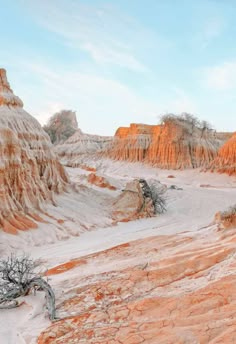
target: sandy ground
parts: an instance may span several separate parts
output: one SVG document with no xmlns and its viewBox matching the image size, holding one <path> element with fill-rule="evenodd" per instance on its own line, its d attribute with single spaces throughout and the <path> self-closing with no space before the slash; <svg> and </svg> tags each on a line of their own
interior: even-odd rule
<svg viewBox="0 0 236 344">
<path fill-rule="evenodd" d="M 46 211 L 49 216 L 44 215 L 47 223 L 41 224 L 37 230 L 21 233 L 17 236 L 10 236 L 3 233 L 0 234 L 0 251 L 2 255 L 9 254 L 9 251 L 30 253 L 33 257 L 41 260 L 43 269 L 45 270 L 64 262 L 135 240 L 153 236 L 177 234 L 181 236 L 189 235 L 194 236 L 207 234 L 215 228 L 213 221 L 216 212 L 236 203 L 236 178 L 210 173 L 202 173 L 198 170 L 180 171 L 166 171 L 153 168 L 136 163 L 111 162 L 107 160 L 97 162 L 93 160 L 92 165 L 97 168 L 97 173 L 106 177 L 118 190 L 112 191 L 92 186 L 87 183 L 86 176 L 89 172 L 78 168 L 68 168 L 68 172 L 76 185 L 77 192 L 73 192 L 57 197 L 58 207 L 48 206 Z M 143 177 L 150 181 L 157 180 L 167 185 L 168 189 L 166 194 L 167 204 L 167 212 L 163 215 L 128 223 L 121 223 L 114 226 L 110 217 L 111 205 L 114 198 L 120 191 L 127 181 L 136 177 Z M 22 299 L 23 304 L 16 310 L 0 311 L 0 344 L 36 343 L 36 339 L 40 332 L 48 326 L 49 322 L 45 313 L 42 293 Z M 64 287 L 68 289 L 72 286 L 68 282 L 65 287 L 65 276 L 60 275 L 52 278 L 51 282 L 57 294 L 57 302 L 62 296 Z M 175 185 L 182 190 L 169 189 L 170 185 Z M 105 265 L 101 267 L 101 271 L 105 271 L 110 268 Z M 66 278 L 73 281 L 72 271 Z M 176 178 L 167 178 L 171 174 Z M 63 223 L 58 223 L 58 220 L 63 220 Z M 94 267 L 90 267 L 91 274 Z"/>
</svg>

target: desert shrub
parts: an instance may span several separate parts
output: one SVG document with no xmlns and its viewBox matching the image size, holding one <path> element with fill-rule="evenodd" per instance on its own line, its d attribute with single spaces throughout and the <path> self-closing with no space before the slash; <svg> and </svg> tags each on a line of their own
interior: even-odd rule
<svg viewBox="0 0 236 344">
<path fill-rule="evenodd" d="M 166 200 L 164 195 L 165 191 L 162 187 L 157 187 L 154 183 L 149 185 L 145 179 L 140 179 L 139 181 L 141 185 L 144 197 L 149 198 L 152 200 L 154 208 L 155 214 L 161 214 L 165 212 L 166 210 Z"/>
<path fill-rule="evenodd" d="M 46 292 L 47 306 L 48 310 L 50 319 L 53 320 L 55 319 L 55 298 L 54 293 L 51 287 L 39 274 L 35 273 L 35 269 L 38 263 L 26 255 L 18 256 L 12 255 L 8 257 L 0 259 L 0 309 L 6 309 L 18 307 L 19 305 L 17 298 L 21 296 L 25 296 L 29 294 L 31 290 L 35 290 L 36 287 Z"/>
<path fill-rule="evenodd" d="M 207 121 L 204 120 L 200 122 L 200 128 L 204 131 L 214 130 L 213 129 L 213 128 L 211 124 Z"/>
<path fill-rule="evenodd" d="M 178 114 L 174 114 L 170 113 L 164 114 L 160 116 L 160 121 L 162 124 L 173 123 L 186 124 L 192 128 L 192 130 L 195 128 L 197 128 L 203 131 L 203 132 L 212 130 L 212 125 L 208 122 L 204 120 L 202 121 L 200 120 L 194 115 L 187 113 L 183 112 L 185 113 Z"/>
<path fill-rule="evenodd" d="M 160 123 L 165 124 L 169 122 L 176 122 L 178 120 L 178 116 L 174 114 L 170 113 L 166 113 L 168 114 L 164 114 L 159 117 Z"/>
<path fill-rule="evenodd" d="M 160 214 L 164 213 L 167 209 L 166 208 L 166 198 L 165 198 L 163 190 L 158 188 L 154 185 L 152 185 L 150 186 L 151 190 L 151 196 L 153 203 L 155 211 L 156 214 Z"/>
</svg>

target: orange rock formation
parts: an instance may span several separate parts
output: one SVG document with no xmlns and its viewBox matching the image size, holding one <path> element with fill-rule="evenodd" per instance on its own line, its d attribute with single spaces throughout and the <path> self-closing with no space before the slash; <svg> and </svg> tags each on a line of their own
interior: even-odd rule
<svg viewBox="0 0 236 344">
<path fill-rule="evenodd" d="M 214 132 L 209 130 L 202 130 L 196 127 L 192 128 L 187 122 L 174 121 L 170 121 L 162 125 L 156 125 L 156 126 L 140 124 L 131 124 L 129 128 L 119 128 L 116 133 L 114 142 L 106 154 L 110 157 L 117 160 L 139 161 L 148 163 L 161 168 L 174 169 L 195 168 L 208 165 L 216 156 L 219 146 L 224 143 L 222 138 L 218 138 Z"/>
<path fill-rule="evenodd" d="M 129 128 L 122 127 L 118 129 L 115 135 L 115 138 L 108 150 L 108 156 L 116 160 L 126 160 L 135 162 L 138 161 L 144 161 L 147 154 L 147 152 L 152 140 L 152 133 L 156 126 L 147 125 L 143 124 L 131 124 Z"/>
<path fill-rule="evenodd" d="M 18 229 L 23 230 L 38 227 L 32 219 L 40 220 L 40 217 L 35 214 L 35 211 L 42 210 L 43 204 L 47 201 L 54 202 L 53 195 L 54 192 L 58 193 L 64 190 L 68 181 L 67 176 L 63 168 L 57 160 L 51 148 L 51 144 L 48 136 L 42 129 L 39 123 L 23 109 L 23 103 L 18 97 L 14 95 L 7 80 L 5 69 L 0 69 L 0 162 L 0 227 L 5 231 L 9 233 L 16 234 Z"/>
<path fill-rule="evenodd" d="M 102 188 L 107 188 L 111 190 L 116 190 L 116 187 L 112 185 L 102 176 L 95 175 L 97 174 L 95 173 L 90 173 L 87 178 L 88 182 Z"/>
<path fill-rule="evenodd" d="M 226 173 L 230 175 L 236 175 L 236 133 L 234 133 L 234 134 L 220 149 L 217 156 L 212 163 L 210 167 L 214 171 L 216 171 L 220 173 Z"/>
</svg>

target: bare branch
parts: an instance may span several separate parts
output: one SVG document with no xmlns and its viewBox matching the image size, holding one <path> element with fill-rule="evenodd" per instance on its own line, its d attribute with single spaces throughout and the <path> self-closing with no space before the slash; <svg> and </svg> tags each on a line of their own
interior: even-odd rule
<svg viewBox="0 0 236 344">
<path fill-rule="evenodd" d="M 157 188 L 155 184 L 148 185 L 147 181 L 144 179 L 140 179 L 139 181 L 142 187 L 143 195 L 145 198 L 149 198 L 152 200 L 154 208 L 156 214 L 161 214 L 165 212 L 166 210 L 166 201 L 164 196 L 164 192 L 166 192 L 161 188 Z"/>
<path fill-rule="evenodd" d="M 21 296 L 27 296 L 33 288 L 38 287 L 46 293 L 47 305 L 49 316 L 51 320 L 55 320 L 56 316 L 55 313 L 55 296 L 53 291 L 51 287 L 42 277 L 37 275 L 34 271 L 37 263 L 25 255 L 18 257 L 12 255 L 5 259 L 0 260 L 0 309 L 7 309 L 14 308 L 20 306 L 20 305 L 16 299 Z"/>
</svg>

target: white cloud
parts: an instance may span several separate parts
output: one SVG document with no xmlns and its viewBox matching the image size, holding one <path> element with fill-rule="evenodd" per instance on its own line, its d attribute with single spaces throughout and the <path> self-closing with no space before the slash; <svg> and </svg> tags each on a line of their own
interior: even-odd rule
<svg viewBox="0 0 236 344">
<path fill-rule="evenodd" d="M 220 91 L 225 91 L 236 88 L 236 61 L 232 62 L 225 62 L 221 64 L 214 66 L 206 68 L 203 71 L 203 82 L 206 87 L 213 90 Z"/>
<path fill-rule="evenodd" d="M 91 43 L 86 43 L 80 47 L 82 48 L 82 49 L 90 53 L 93 59 L 98 62 L 105 63 L 113 63 L 118 65 L 122 67 L 126 67 L 132 70 L 139 71 L 144 71 L 148 69 L 138 61 L 132 55 L 127 52 L 123 52 L 118 50 L 107 47 L 98 47 L 95 45 Z"/>
<path fill-rule="evenodd" d="M 142 72 L 147 69 L 139 60 L 136 56 L 137 52 L 134 42 L 138 42 L 138 33 L 140 29 L 132 19 L 119 12 L 117 8 L 111 5 L 93 6 L 88 4 L 84 5 L 80 1 L 54 0 L 35 0 L 33 1 L 25 0 L 28 9 L 38 22 L 49 30 L 61 36 L 66 46 L 77 50 L 81 50 L 86 52 L 90 55 L 92 59 L 98 63 L 118 65 L 118 66 L 125 67 L 131 70 Z"/>
<path fill-rule="evenodd" d="M 82 130 L 94 133 L 106 134 L 110 134 L 114 133 L 118 126 L 127 125 L 131 122 L 135 122 L 152 123 L 160 112 L 160 108 L 154 103 L 137 94 L 134 90 L 120 82 L 107 78 L 82 72 L 77 70 L 67 71 L 60 67 L 49 66 L 34 62 L 19 59 L 17 68 L 23 70 L 25 75 L 29 75 L 33 76 L 34 87 L 32 89 L 32 80 L 26 80 L 27 83 L 21 81 L 22 74 L 12 74 L 14 79 L 9 81 L 13 83 L 17 95 L 20 95 L 25 104 L 25 109 L 39 120 L 41 124 L 44 124 L 52 114 L 62 109 L 71 109 L 77 111 L 79 124 Z"/>
<path fill-rule="evenodd" d="M 15 59 L 9 56 L 7 69 L 9 69 L 9 80 L 16 94 L 20 96 L 24 102 L 26 110 L 38 119 L 41 124 L 45 124 L 50 116 L 54 113 L 62 109 L 71 109 L 77 112 L 78 120 L 80 128 L 86 132 L 108 135 L 112 135 L 119 126 L 129 125 L 131 122 L 155 124 L 158 120 L 158 116 L 166 111 L 175 112 L 196 112 L 191 98 L 185 91 L 179 88 L 167 90 L 168 96 L 163 96 L 156 94 L 155 99 L 150 100 L 141 95 L 134 89 L 118 81 L 98 75 L 85 72 L 78 66 L 72 66 L 70 70 L 65 68 L 61 65 L 51 65 L 47 63 L 38 62 L 37 58 L 23 59 L 18 58 L 16 66 Z"/>
<path fill-rule="evenodd" d="M 62 110 L 62 109 L 69 108 L 65 106 L 63 102 L 48 102 L 38 110 L 40 111 L 36 113 L 35 112 L 35 116 L 42 126 L 43 125 L 47 123 L 49 118 L 49 114 L 54 114 Z M 31 110 L 32 115 L 35 111 L 35 109 L 31 109 Z"/>
<path fill-rule="evenodd" d="M 44 106 L 40 103 L 37 116 L 41 123 L 56 111 L 67 108 L 78 111 L 79 122 L 82 130 L 103 134 L 111 134 L 120 126 L 128 125 L 132 122 L 153 124 L 157 123 L 160 114 L 166 112 L 180 113 L 184 112 L 197 113 L 196 107 L 191 97 L 182 89 L 177 87 L 170 90 L 168 99 L 164 101 L 160 99 L 156 98 L 155 102 L 146 99 L 138 94 L 131 88 L 117 81 L 94 75 L 87 74 L 79 72 L 53 72 L 45 67 L 32 64 L 27 66 L 35 73 L 39 73 L 38 77 L 43 81 L 45 93 L 45 102 Z"/>
</svg>

